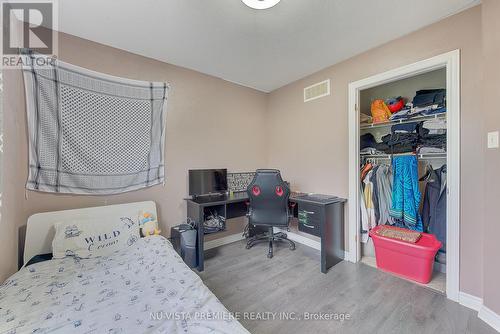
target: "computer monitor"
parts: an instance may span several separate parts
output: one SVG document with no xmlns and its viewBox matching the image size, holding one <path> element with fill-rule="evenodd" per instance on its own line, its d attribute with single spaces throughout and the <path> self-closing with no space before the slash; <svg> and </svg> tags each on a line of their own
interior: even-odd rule
<svg viewBox="0 0 500 334">
<path fill-rule="evenodd" d="M 189 196 L 197 196 L 211 194 L 219 194 L 227 192 L 228 188 L 227 183 L 227 169 L 202 169 L 198 170 L 189 170 Z"/>
</svg>

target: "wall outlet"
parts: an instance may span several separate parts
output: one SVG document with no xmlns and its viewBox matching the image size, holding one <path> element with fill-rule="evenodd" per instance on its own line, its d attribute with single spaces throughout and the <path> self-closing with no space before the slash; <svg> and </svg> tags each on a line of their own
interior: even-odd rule
<svg viewBox="0 0 500 334">
<path fill-rule="evenodd" d="M 489 132 L 488 135 L 487 139 L 488 141 L 487 147 L 490 149 L 495 148 L 499 148 L 499 131 L 495 131 L 493 132 Z"/>
</svg>

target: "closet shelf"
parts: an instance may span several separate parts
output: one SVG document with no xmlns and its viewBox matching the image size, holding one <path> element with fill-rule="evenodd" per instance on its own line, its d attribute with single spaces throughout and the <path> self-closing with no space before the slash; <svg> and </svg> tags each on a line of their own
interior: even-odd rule
<svg viewBox="0 0 500 334">
<path fill-rule="evenodd" d="M 409 155 L 413 155 L 417 156 L 418 159 L 440 159 L 447 158 L 447 153 L 429 153 L 427 154 L 392 154 L 394 155 L 387 154 L 383 154 L 365 155 L 361 155 L 360 154 L 361 158 L 374 159 L 391 159 L 391 156 L 397 157 L 395 156 Z"/>
<path fill-rule="evenodd" d="M 433 114 L 435 115 L 419 116 L 413 117 L 409 119 L 403 119 L 385 122 L 368 124 L 369 125 L 362 125 L 360 126 L 360 130 L 376 128 L 381 127 L 391 126 L 396 124 L 400 124 L 411 123 L 417 121 L 440 118 L 445 118 L 446 116 L 446 112 L 442 112 L 444 113 Z"/>
</svg>

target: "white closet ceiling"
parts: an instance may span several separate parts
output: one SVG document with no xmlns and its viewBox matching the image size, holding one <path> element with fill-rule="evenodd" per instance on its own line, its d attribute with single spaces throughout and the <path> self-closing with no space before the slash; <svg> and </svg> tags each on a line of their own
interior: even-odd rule
<svg viewBox="0 0 500 334">
<path fill-rule="evenodd" d="M 195 70 L 267 92 L 271 91 L 307 75 L 454 14 L 479 3 L 478 0 L 283 0 L 269 10 L 253 10 L 238 0 L 59 0 L 59 30 L 74 35 L 166 62 Z"/>
</svg>

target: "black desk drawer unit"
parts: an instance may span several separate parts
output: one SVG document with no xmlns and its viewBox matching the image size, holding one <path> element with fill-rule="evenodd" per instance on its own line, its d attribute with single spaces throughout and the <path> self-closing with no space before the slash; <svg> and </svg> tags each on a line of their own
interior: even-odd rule
<svg viewBox="0 0 500 334">
<path fill-rule="evenodd" d="M 329 268 L 343 260 L 344 256 L 344 203 L 347 200 L 335 197 L 323 199 L 324 198 L 317 199 L 312 196 L 304 196 L 295 199 L 298 207 L 299 231 L 320 237 L 321 241 L 321 272 L 326 273 Z"/>
<path fill-rule="evenodd" d="M 313 235 L 317 236 L 321 236 L 321 223 L 324 219 L 324 207 L 316 205 L 310 204 L 299 203 L 298 212 L 298 220 L 299 222 L 298 227 L 299 231 Z"/>
</svg>

